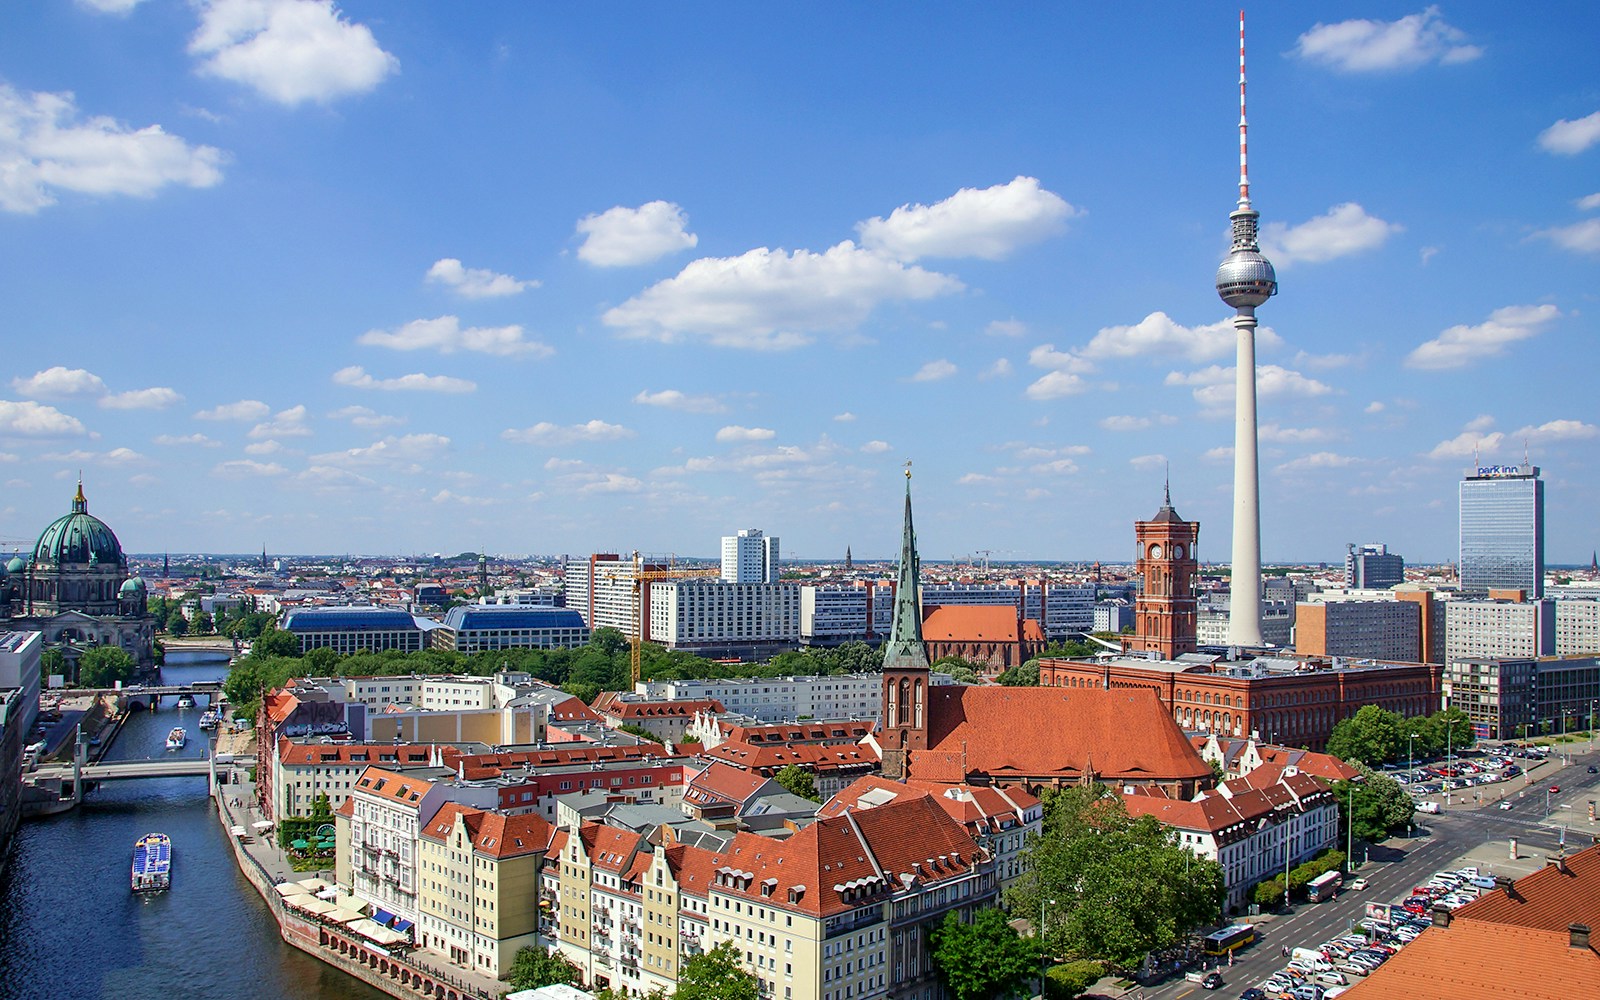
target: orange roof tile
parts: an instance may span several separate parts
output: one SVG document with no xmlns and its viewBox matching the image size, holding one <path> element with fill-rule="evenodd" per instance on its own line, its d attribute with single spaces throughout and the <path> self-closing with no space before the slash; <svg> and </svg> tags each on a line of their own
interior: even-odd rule
<svg viewBox="0 0 1600 1000">
<path fill-rule="evenodd" d="M 1032 640 L 1022 629 L 1017 607 L 1009 605 L 941 605 L 926 609 L 923 622 L 923 639 L 929 642 L 1018 642 L 1026 638 Z M 1041 630 L 1037 638 L 1044 638 Z M 1039 626 L 1034 621 L 1035 631 Z"/>
</svg>

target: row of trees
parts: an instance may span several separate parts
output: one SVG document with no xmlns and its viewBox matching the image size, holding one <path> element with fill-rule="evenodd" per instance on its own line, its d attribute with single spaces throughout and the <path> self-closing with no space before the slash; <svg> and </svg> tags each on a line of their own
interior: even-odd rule
<svg viewBox="0 0 1600 1000">
<path fill-rule="evenodd" d="M 1318 856 L 1291 869 L 1288 875 L 1290 893 L 1298 894 L 1314 879 L 1330 871 L 1342 871 L 1346 861 L 1345 853 L 1335 850 L 1328 850 Z M 1275 906 L 1285 899 L 1284 875 L 1279 875 L 1254 886 L 1253 901 L 1265 907 Z"/>
<path fill-rule="evenodd" d="M 759 979 L 741 966 L 739 950 L 730 942 L 724 942 L 711 950 L 691 958 L 682 965 L 676 988 L 670 995 L 659 989 L 648 995 L 646 1000 L 760 1000 Z M 507 979 L 512 991 L 529 990 L 558 983 L 576 985 L 581 979 L 580 970 L 562 956 L 532 947 L 524 947 L 516 955 Z M 596 994 L 597 1000 L 625 1000 L 625 994 L 611 989 L 603 989 Z"/>
<path fill-rule="evenodd" d="M 199 611 L 191 616 L 185 616 L 184 607 L 190 600 L 190 596 L 176 598 L 154 597 L 147 602 L 147 611 L 154 617 L 158 630 L 173 636 L 218 634 L 241 639 L 253 639 L 272 626 L 275 617 L 268 613 L 255 611 L 251 605 L 219 606 L 213 612 Z"/>
<path fill-rule="evenodd" d="M 1341 809 L 1341 825 L 1352 839 L 1376 841 L 1409 825 L 1414 815 L 1415 803 L 1404 787 L 1392 777 L 1357 762 L 1352 765 L 1363 774 L 1361 781 L 1338 781 L 1331 787 Z"/>
<path fill-rule="evenodd" d="M 1444 755 L 1448 748 L 1458 752 L 1471 747 L 1475 741 L 1474 729 L 1466 714 L 1458 708 L 1449 708 L 1428 716 L 1406 717 L 1374 705 L 1368 705 L 1359 709 L 1354 715 L 1335 724 L 1326 745 L 1326 752 L 1348 762 L 1359 762 L 1372 767 L 1407 759 L 1411 755 L 1424 758 Z"/>
</svg>

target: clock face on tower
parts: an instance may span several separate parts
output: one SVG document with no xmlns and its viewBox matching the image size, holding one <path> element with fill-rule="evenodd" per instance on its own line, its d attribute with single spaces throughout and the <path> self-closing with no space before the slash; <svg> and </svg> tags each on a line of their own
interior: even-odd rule
<svg viewBox="0 0 1600 1000">
<path fill-rule="evenodd" d="M 1172 549 L 1172 558 L 1176 560 L 1180 560 L 1184 558 L 1184 548 L 1182 544 L 1175 544 Z"/>
<path fill-rule="evenodd" d="M 1149 557 L 1152 559 L 1161 559 L 1163 555 L 1163 551 L 1162 546 L 1159 544 L 1152 544 L 1149 549 Z"/>
</svg>

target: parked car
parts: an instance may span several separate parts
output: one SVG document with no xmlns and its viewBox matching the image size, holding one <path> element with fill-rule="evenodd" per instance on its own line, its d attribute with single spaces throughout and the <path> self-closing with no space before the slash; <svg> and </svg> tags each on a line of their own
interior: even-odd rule
<svg viewBox="0 0 1600 1000">
<path fill-rule="evenodd" d="M 1587 773 L 1592 774 L 1600 773 L 1600 767 L 1593 765 L 1587 766 Z"/>
<path fill-rule="evenodd" d="M 1267 1000 L 1267 995 L 1261 988 L 1251 987 L 1244 990 L 1240 995 L 1239 1000 Z"/>
</svg>

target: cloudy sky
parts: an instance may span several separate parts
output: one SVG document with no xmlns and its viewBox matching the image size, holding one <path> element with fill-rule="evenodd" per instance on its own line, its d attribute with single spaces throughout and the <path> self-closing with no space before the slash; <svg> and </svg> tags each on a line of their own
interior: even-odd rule
<svg viewBox="0 0 1600 1000">
<path fill-rule="evenodd" d="M 579 553 L 603 548 L 710 555 L 720 534 L 759 525 L 800 559 L 893 554 L 904 461 L 913 460 L 921 542 L 931 560 L 990 550 L 993 559 L 1128 559 L 1132 520 L 1155 512 L 1168 465 L 1179 512 L 1202 522 L 1202 557 L 1228 558 L 1233 336 L 1212 284 L 1236 194 L 1236 7 L 1224 5 L 679 5 L 444 4 L 385 0 L 38 0 L 0 13 L 0 481 L 0 540 L 28 540 L 68 506 L 75 476 L 130 551 Z M 1523 18 L 1490 1 L 1421 6 L 1374 2 L 1337 8 L 1357 20 L 1319 21 L 1299 5 L 1264 7 L 1249 22 L 1252 192 L 1282 292 L 1259 311 L 1263 548 L 1266 560 L 1341 560 L 1345 541 L 1385 541 L 1415 562 L 1454 558 L 1457 480 L 1472 458 L 1545 467 L 1550 561 L 1588 561 L 1600 471 L 1596 299 L 1600 283 L 1600 5 L 1554 2 Z"/>
</svg>

